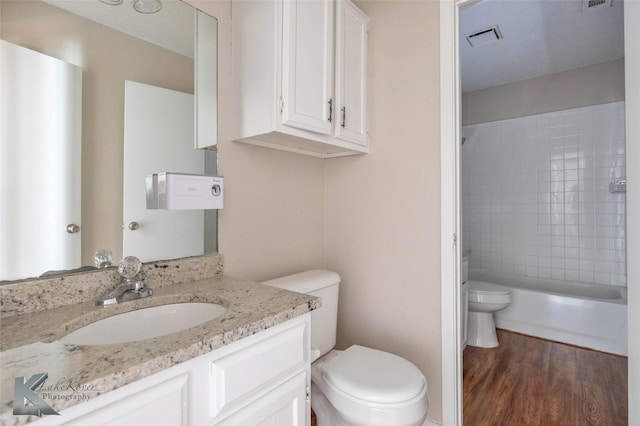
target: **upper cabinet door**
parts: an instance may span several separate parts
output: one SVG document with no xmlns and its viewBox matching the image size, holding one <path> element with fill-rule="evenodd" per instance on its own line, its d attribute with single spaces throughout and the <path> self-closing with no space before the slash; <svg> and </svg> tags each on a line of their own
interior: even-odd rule
<svg viewBox="0 0 640 426">
<path fill-rule="evenodd" d="M 282 124 L 288 126 L 328 135 L 332 134 L 332 121 L 335 116 L 335 106 L 333 106 L 333 39 L 334 29 L 333 25 L 334 5 L 333 0 L 309 0 L 305 1 L 285 1 L 283 5 L 283 53 L 282 98 L 279 102 L 282 113 Z"/>
<path fill-rule="evenodd" d="M 366 83 L 367 79 L 366 72 L 368 17 L 364 14 L 348 0 L 338 0 L 336 15 L 336 106 L 335 135 L 339 139 L 365 146 L 367 145 Z"/>
</svg>

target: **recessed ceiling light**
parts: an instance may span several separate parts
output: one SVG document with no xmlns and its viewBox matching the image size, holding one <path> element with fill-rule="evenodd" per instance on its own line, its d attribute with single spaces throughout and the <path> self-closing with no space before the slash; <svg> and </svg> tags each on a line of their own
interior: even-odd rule
<svg viewBox="0 0 640 426">
<path fill-rule="evenodd" d="M 134 0 L 133 5 L 134 9 L 138 12 L 147 14 L 156 13 L 162 8 L 162 4 L 160 0 Z"/>
<path fill-rule="evenodd" d="M 100 0 L 102 3 L 110 5 L 118 5 L 122 4 L 123 0 Z"/>
</svg>

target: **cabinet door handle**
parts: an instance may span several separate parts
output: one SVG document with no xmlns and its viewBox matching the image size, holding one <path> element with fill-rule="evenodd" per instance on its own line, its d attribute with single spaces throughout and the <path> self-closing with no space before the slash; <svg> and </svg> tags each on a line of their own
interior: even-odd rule
<svg viewBox="0 0 640 426">
<path fill-rule="evenodd" d="M 341 109 L 342 113 L 342 122 L 341 127 L 344 128 L 345 128 L 346 124 L 346 107 L 344 107 Z"/>
<path fill-rule="evenodd" d="M 328 102 L 329 106 L 329 116 L 328 121 L 331 122 L 332 122 L 333 103 L 333 101 L 331 98 Z"/>
</svg>

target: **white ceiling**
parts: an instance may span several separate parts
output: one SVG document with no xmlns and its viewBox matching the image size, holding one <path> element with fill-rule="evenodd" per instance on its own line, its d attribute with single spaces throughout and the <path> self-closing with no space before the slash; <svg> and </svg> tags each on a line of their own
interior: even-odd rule
<svg viewBox="0 0 640 426">
<path fill-rule="evenodd" d="M 75 14 L 103 24 L 109 27 L 152 43 L 188 57 L 193 58 L 194 54 L 194 30 L 195 26 L 194 9 L 190 6 L 178 0 L 162 0 L 162 8 L 159 12 L 152 14 L 144 14 L 136 12 L 132 5 L 132 0 L 124 0 L 122 4 L 117 6 L 108 5 L 97 0 L 43 0 L 46 2 Z"/>
<path fill-rule="evenodd" d="M 460 21 L 460 43 L 462 92 L 472 91 L 614 60 L 624 56 L 623 25 L 623 0 L 614 0 L 610 8 L 582 13 L 582 0 L 487 0 L 462 11 Z M 496 43 L 472 48 L 464 36 L 498 24 L 504 38 Z"/>
<path fill-rule="evenodd" d="M 466 92 L 528 79 L 617 59 L 624 56 L 623 29 L 623 0 L 613 0 L 612 6 L 605 9 L 582 13 L 582 0 L 485 0 L 475 6 L 462 10 L 460 24 L 461 30 L 460 39 L 462 92 Z M 193 8 L 178 0 L 162 0 L 163 8 L 156 14 L 141 14 L 134 11 L 131 0 L 124 0 L 122 5 L 112 7 L 97 0 L 43 0 L 51 4 L 189 57 L 193 58 L 194 24 Z M 494 25 L 498 25 L 504 38 L 498 42 L 473 48 L 463 37 Z"/>
</svg>

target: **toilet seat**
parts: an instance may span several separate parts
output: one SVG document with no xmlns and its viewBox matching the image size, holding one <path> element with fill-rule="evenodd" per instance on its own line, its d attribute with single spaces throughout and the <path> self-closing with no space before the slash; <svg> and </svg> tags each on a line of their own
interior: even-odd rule
<svg viewBox="0 0 640 426">
<path fill-rule="evenodd" d="M 393 354 L 356 345 L 353 345 L 336 357 L 324 364 L 322 370 L 323 377 L 327 383 L 343 392 L 356 398 L 379 403 L 396 403 L 406 401 L 413 398 L 421 392 L 426 384 L 425 380 L 420 370 L 407 360 Z"/>
<path fill-rule="evenodd" d="M 476 281 L 470 281 L 468 297 L 468 301 L 471 303 L 483 303 L 502 304 L 511 302 L 510 289 L 491 283 Z"/>
<path fill-rule="evenodd" d="M 314 404 L 314 398 L 325 398 L 336 410 L 346 424 L 352 424 L 373 426 L 404 425 L 420 425 L 424 421 L 428 408 L 427 383 L 420 370 L 408 361 L 388 353 L 360 346 L 353 346 L 344 351 L 333 350 L 312 364 L 312 408 Z M 395 384 L 392 391 L 387 393 L 380 387 L 387 383 L 393 383 L 393 379 L 386 381 L 384 371 L 387 367 L 387 362 L 391 371 L 400 371 L 408 376 L 411 370 L 407 365 L 415 368 L 416 376 L 409 377 L 409 385 Z M 345 373 L 357 363 L 362 365 L 356 367 L 360 372 L 353 374 Z M 367 396 L 375 398 L 395 402 L 385 402 L 369 400 Z M 385 359 L 384 363 L 376 364 L 375 359 Z"/>
</svg>

